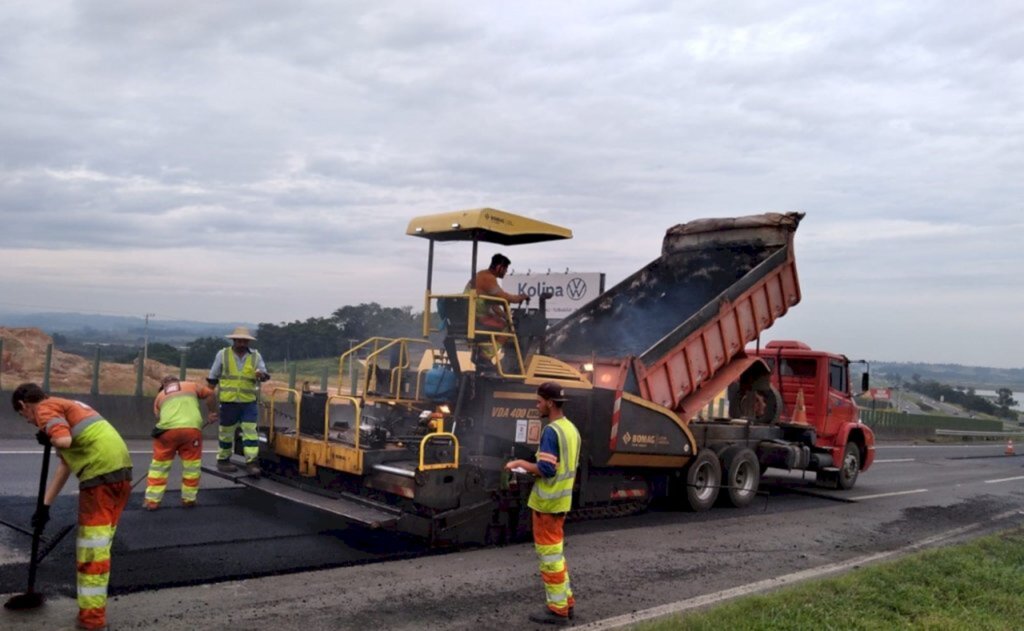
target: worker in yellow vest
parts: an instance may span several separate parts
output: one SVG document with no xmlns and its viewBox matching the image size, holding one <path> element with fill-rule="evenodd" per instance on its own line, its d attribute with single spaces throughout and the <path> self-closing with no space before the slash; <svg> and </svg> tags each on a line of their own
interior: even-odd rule
<svg viewBox="0 0 1024 631">
<path fill-rule="evenodd" d="M 567 626 L 574 613 L 575 603 L 563 550 L 565 518 L 571 507 L 573 488 L 580 455 L 581 438 L 576 426 L 563 414 L 563 406 L 567 399 L 561 386 L 553 382 L 544 382 L 537 390 L 537 408 L 541 416 L 550 422 L 543 429 L 535 462 L 518 459 L 507 462 L 504 469 L 536 476 L 527 504 L 532 511 L 532 530 L 546 596 L 546 609 L 529 615 L 530 620 L 537 623 Z"/>
<path fill-rule="evenodd" d="M 41 387 L 33 383 L 24 383 L 15 388 L 11 399 L 14 410 L 38 429 L 37 440 L 45 446 L 50 444 L 57 449 L 59 460 L 54 476 L 45 491 L 42 505 L 32 517 L 32 527 L 40 532 L 49 519 L 49 509 L 73 472 L 79 481 L 78 508 L 78 529 L 76 548 L 78 627 L 84 629 L 106 629 L 106 607 L 113 538 L 121 515 L 131 493 L 132 462 L 126 444 L 115 428 L 94 409 L 82 402 L 49 396 Z"/>
<path fill-rule="evenodd" d="M 239 326 L 227 338 L 232 340 L 232 345 L 223 349 L 217 354 L 207 379 L 211 387 L 217 387 L 220 402 L 217 465 L 218 471 L 231 472 L 238 470 L 229 460 L 234 448 L 235 427 L 240 424 L 242 437 L 242 449 L 248 475 L 258 476 L 260 472 L 258 461 L 258 442 L 257 429 L 260 383 L 271 378 L 258 351 L 249 348 L 249 343 L 256 340 L 246 327 Z"/>
<path fill-rule="evenodd" d="M 158 420 L 153 432 L 153 458 L 149 468 L 143 506 L 150 512 L 158 508 L 165 492 L 169 474 L 175 455 L 179 455 L 182 462 L 181 500 L 184 507 L 189 508 L 196 504 L 201 473 L 202 439 L 202 427 L 218 420 L 217 404 L 213 389 L 203 385 L 180 381 L 178 377 L 171 375 L 162 378 L 161 389 L 154 402 L 154 413 Z M 207 420 L 205 424 L 199 405 L 200 399 L 206 400 L 208 411 Z"/>
</svg>

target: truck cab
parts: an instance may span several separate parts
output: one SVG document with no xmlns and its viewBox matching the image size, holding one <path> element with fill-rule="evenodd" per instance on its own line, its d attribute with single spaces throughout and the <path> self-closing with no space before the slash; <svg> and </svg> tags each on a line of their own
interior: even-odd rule
<svg viewBox="0 0 1024 631">
<path fill-rule="evenodd" d="M 858 472 L 867 469 L 873 462 L 875 453 L 873 432 L 861 422 L 850 378 L 850 360 L 843 355 L 815 350 L 803 342 L 792 340 L 779 340 L 747 353 L 761 358 L 771 371 L 771 386 L 781 394 L 782 404 L 778 422 L 793 425 L 810 425 L 815 431 L 815 447 L 831 456 L 833 466 L 823 469 L 826 479 L 831 473 L 838 477 L 836 481 L 841 488 L 851 488 Z M 861 393 L 868 388 L 868 375 L 865 371 L 859 385 Z"/>
</svg>

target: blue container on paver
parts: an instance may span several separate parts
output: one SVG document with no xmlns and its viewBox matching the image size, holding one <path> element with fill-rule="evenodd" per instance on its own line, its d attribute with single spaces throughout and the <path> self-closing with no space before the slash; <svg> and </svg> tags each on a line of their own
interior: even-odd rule
<svg viewBox="0 0 1024 631">
<path fill-rule="evenodd" d="M 431 400 L 437 402 L 452 400 L 455 396 L 457 387 L 457 377 L 455 371 L 449 367 L 436 365 L 426 372 L 424 379 L 424 395 Z"/>
</svg>

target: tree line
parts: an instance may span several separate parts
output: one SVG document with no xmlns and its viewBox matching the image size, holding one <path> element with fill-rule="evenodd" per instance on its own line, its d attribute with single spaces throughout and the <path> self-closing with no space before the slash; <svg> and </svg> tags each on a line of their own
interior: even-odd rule
<svg viewBox="0 0 1024 631">
<path fill-rule="evenodd" d="M 414 312 L 411 307 L 383 307 L 376 302 L 339 307 L 329 317 L 312 317 L 305 320 L 277 324 L 261 322 L 254 333 L 257 340 L 253 345 L 267 361 L 297 360 L 339 356 L 353 345 L 375 336 L 394 337 L 422 337 L 422 312 Z M 209 367 L 216 353 L 227 345 L 223 337 L 203 337 L 190 342 L 185 349 L 187 366 L 193 368 Z M 150 357 L 154 357 L 151 344 Z"/>
</svg>

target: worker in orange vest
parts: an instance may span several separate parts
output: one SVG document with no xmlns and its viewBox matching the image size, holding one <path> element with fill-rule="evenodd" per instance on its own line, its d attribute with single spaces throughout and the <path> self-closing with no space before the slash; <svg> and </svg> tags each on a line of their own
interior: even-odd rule
<svg viewBox="0 0 1024 631">
<path fill-rule="evenodd" d="M 158 420 L 153 432 L 153 458 L 149 468 L 144 503 L 145 509 L 152 511 L 158 508 L 165 491 L 169 474 L 175 455 L 180 455 L 182 462 L 182 477 L 181 496 L 183 505 L 188 508 L 196 505 L 201 469 L 203 417 L 198 402 L 203 398 L 207 403 L 208 412 L 205 426 L 218 420 L 217 401 L 212 388 L 183 381 L 171 374 L 162 378 L 161 389 L 154 402 L 154 413 Z"/>
<path fill-rule="evenodd" d="M 37 440 L 44 445 L 52 444 L 57 450 L 59 461 L 53 478 L 45 491 L 43 504 L 32 518 L 33 528 L 41 529 L 49 519 L 49 509 L 73 471 L 79 481 L 78 533 L 76 542 L 78 626 L 84 629 L 106 629 L 106 607 L 112 543 L 118 522 L 131 492 L 132 464 L 126 444 L 113 425 L 88 405 L 77 401 L 48 396 L 36 383 L 25 383 L 18 386 L 12 394 L 12 404 L 16 412 L 38 428 Z"/>
</svg>

